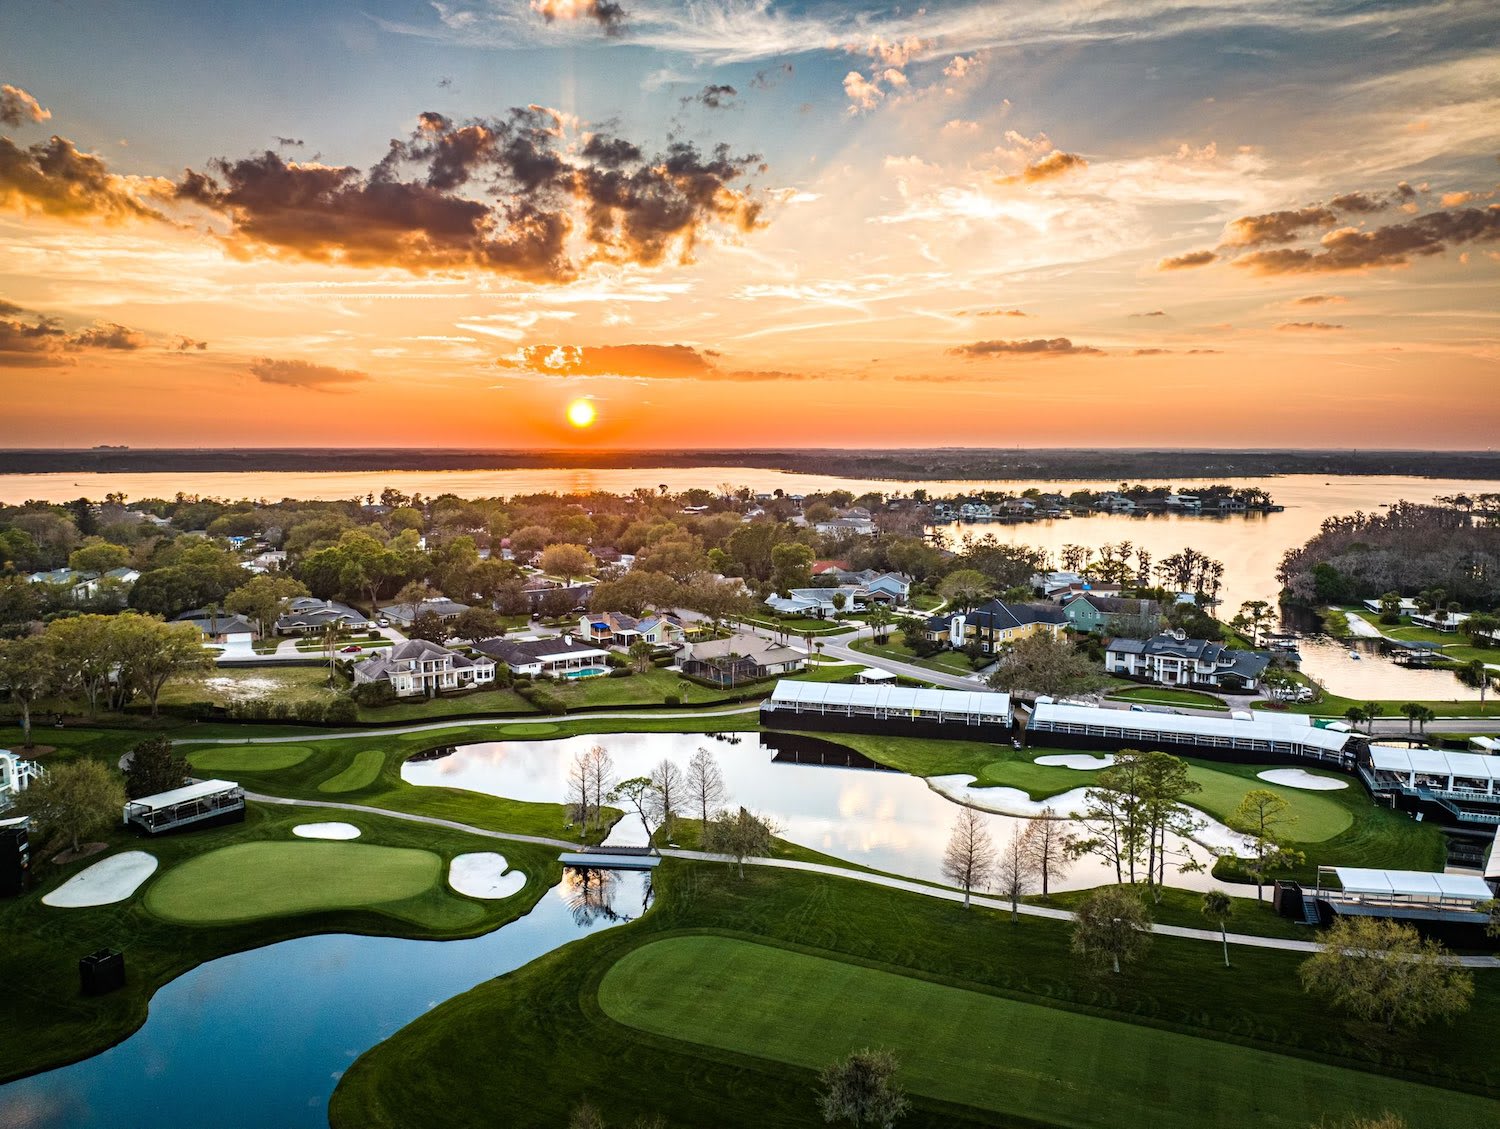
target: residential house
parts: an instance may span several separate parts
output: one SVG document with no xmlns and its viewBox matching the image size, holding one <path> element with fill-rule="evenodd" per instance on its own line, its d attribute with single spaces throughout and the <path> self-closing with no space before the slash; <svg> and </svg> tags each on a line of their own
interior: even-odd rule
<svg viewBox="0 0 1500 1129">
<path fill-rule="evenodd" d="M 276 633 L 287 635 L 304 635 L 320 633 L 331 624 L 342 630 L 368 630 L 372 625 L 364 614 L 346 605 L 329 600 L 321 600 L 314 597 L 296 597 L 289 601 L 286 612 L 279 616 L 275 624 Z"/>
<path fill-rule="evenodd" d="M 524 591 L 530 603 L 532 614 L 537 614 L 544 600 L 550 593 L 562 592 L 571 599 L 573 610 L 583 610 L 587 608 L 594 586 L 592 582 L 563 585 L 538 575 L 528 578 L 524 585 Z"/>
<path fill-rule="evenodd" d="M 806 656 L 804 652 L 749 633 L 735 633 L 725 638 L 685 644 L 681 664 L 683 674 L 722 687 L 730 687 L 789 673 L 806 668 Z"/>
<path fill-rule="evenodd" d="M 287 560 L 287 553 L 282 550 L 267 550 L 259 553 L 244 564 L 247 571 L 258 574 L 279 571 L 285 568 Z"/>
<path fill-rule="evenodd" d="M 1455 633 L 1470 617 L 1469 613 L 1457 612 L 1449 612 L 1445 610 L 1434 610 L 1427 613 L 1415 612 L 1411 614 L 1410 618 L 1413 625 L 1427 628 L 1444 633 Z"/>
<path fill-rule="evenodd" d="M 602 612 L 580 616 L 580 639 L 604 646 L 619 646 L 627 648 L 640 637 L 640 620 L 620 612 Z"/>
<path fill-rule="evenodd" d="M 934 641 L 944 641 L 957 650 L 976 644 L 984 654 L 994 653 L 1022 639 L 1043 633 L 1059 638 L 1068 625 L 1062 609 L 1050 604 L 1010 604 L 1000 600 L 992 600 L 974 610 L 929 618 L 927 625 L 927 636 Z"/>
<path fill-rule="evenodd" d="M 1105 653 L 1105 671 L 1168 686 L 1207 687 L 1242 693 L 1254 692 L 1271 660 L 1269 654 L 1255 651 L 1233 650 L 1218 642 L 1188 638 L 1184 632 L 1175 630 L 1144 640 L 1119 638 L 1109 643 Z"/>
<path fill-rule="evenodd" d="M 814 527 L 817 534 L 837 538 L 856 536 L 872 536 L 876 531 L 876 526 L 870 517 L 855 517 L 843 516 L 827 521 L 816 523 Z"/>
<path fill-rule="evenodd" d="M 1091 591 L 1086 591 L 1063 604 L 1063 613 L 1072 628 L 1080 633 L 1123 634 L 1151 634 L 1160 626 L 1161 606 L 1154 600 L 1123 598 L 1099 595 Z"/>
<path fill-rule="evenodd" d="M 403 628 L 410 628 L 419 616 L 430 613 L 445 621 L 450 621 L 469 609 L 469 605 L 464 604 L 442 596 L 424 600 L 417 605 L 393 604 L 382 608 L 380 613 L 394 625 Z"/>
<path fill-rule="evenodd" d="M 248 647 L 259 634 L 256 625 L 244 616 L 227 614 L 210 608 L 199 608 L 182 613 L 174 619 L 173 623 L 190 623 L 200 631 L 206 643 Z"/>
<path fill-rule="evenodd" d="M 575 678 L 608 674 L 609 652 L 594 644 L 566 636 L 516 641 L 498 637 L 476 642 L 473 649 L 499 662 L 504 662 L 513 674 Z"/>
<path fill-rule="evenodd" d="M 817 618 L 834 618 L 840 611 L 853 611 L 857 601 L 863 601 L 864 591 L 859 585 L 840 585 L 835 587 L 805 588 L 790 589 L 786 597 L 774 592 L 764 600 L 766 605 L 779 615 L 793 615 Z M 836 595 L 842 595 L 842 601 L 835 601 Z"/>
<path fill-rule="evenodd" d="M 409 640 L 394 645 L 354 665 L 353 678 L 355 686 L 387 681 L 398 698 L 434 697 L 441 693 L 493 685 L 497 663 L 487 654 L 468 656 L 427 640 Z"/>
<path fill-rule="evenodd" d="M 22 759 L 9 750 L 0 749 L 0 811 L 10 807 L 19 793 L 25 790 L 31 781 L 43 775 L 43 770 L 38 763 Z"/>
<path fill-rule="evenodd" d="M 854 571 L 844 568 L 829 567 L 813 573 L 817 578 L 834 581 L 837 587 L 857 589 L 856 597 L 860 603 L 879 602 L 889 604 L 905 603 L 909 595 L 910 582 L 899 573 L 891 572 L 883 573 L 873 569 Z"/>
<path fill-rule="evenodd" d="M 110 570 L 102 575 L 91 571 L 80 571 L 65 567 L 52 570 L 27 574 L 28 583 L 49 585 L 66 588 L 68 597 L 73 603 L 92 599 L 99 594 L 101 587 L 123 589 L 132 586 L 141 574 L 136 569 L 125 567 Z"/>
<path fill-rule="evenodd" d="M 677 647 L 686 641 L 686 629 L 680 620 L 670 614 L 658 613 L 644 617 L 638 623 L 639 638 L 650 643 L 656 647 Z"/>
</svg>

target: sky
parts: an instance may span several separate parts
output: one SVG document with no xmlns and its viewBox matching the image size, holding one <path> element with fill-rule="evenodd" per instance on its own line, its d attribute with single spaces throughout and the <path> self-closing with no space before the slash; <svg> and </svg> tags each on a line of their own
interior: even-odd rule
<svg viewBox="0 0 1500 1129">
<path fill-rule="evenodd" d="M 1491 0 L 1378 3 L 1217 0 L 992 0 L 907 6 L 758 0 L 255 0 L 13 0 L 0 18 L 0 446 L 794 447 L 1069 446 L 1491 448 L 1500 429 L 1500 23 Z M 567 407 L 583 398 L 595 409 L 588 427 L 571 425 Z"/>
</svg>

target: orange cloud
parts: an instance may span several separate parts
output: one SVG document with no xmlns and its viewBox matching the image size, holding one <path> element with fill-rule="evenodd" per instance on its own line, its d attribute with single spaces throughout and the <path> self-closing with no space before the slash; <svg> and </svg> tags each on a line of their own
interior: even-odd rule
<svg viewBox="0 0 1500 1129">
<path fill-rule="evenodd" d="M 727 370 L 720 368 L 715 359 L 719 354 L 683 345 L 634 344 L 605 346 L 539 344 L 520 348 L 511 356 L 499 358 L 496 363 L 499 367 L 525 371 L 535 375 L 613 377 L 643 379 L 756 381 L 801 378 L 800 374 L 781 371 Z"/>
<path fill-rule="evenodd" d="M 1051 152 L 1029 163 L 1019 175 L 1001 178 L 1001 183 L 1012 184 L 1020 182 L 1033 183 L 1059 177 L 1088 166 L 1087 160 L 1080 155 L 1053 149 Z"/>
<path fill-rule="evenodd" d="M 1203 250 L 1163 259 L 1158 262 L 1157 269 L 1163 271 L 1171 271 L 1195 268 L 1205 266 L 1217 261 L 1218 257 L 1214 251 Z"/>
<path fill-rule="evenodd" d="M 360 371 L 342 369 L 301 360 L 278 360 L 263 356 L 251 362 L 248 370 L 261 381 L 270 384 L 300 388 L 325 389 L 330 385 L 357 383 L 369 380 L 368 375 Z"/>
<path fill-rule="evenodd" d="M 619 34 L 627 13 L 621 5 L 610 0 L 530 0 L 530 9 L 543 17 L 545 23 L 582 21 L 587 20 L 597 23 L 609 35 Z"/>
<path fill-rule="evenodd" d="M 0 123 L 16 127 L 48 121 L 52 116 L 51 111 L 41 106 L 36 98 L 24 90 L 8 84 L 2 84 L 0 88 Z"/>
<path fill-rule="evenodd" d="M 1053 357 L 1075 355 L 1103 355 L 1103 350 L 1091 346 L 1075 345 L 1069 338 L 1060 337 L 1049 339 L 1009 340 L 994 340 L 982 341 L 949 349 L 948 354 L 971 359 L 1008 356 L 1037 357 Z"/>
<path fill-rule="evenodd" d="M 0 137 L 0 208 L 70 219 L 97 218 L 111 223 L 129 220 L 162 220 L 166 218 L 154 204 L 171 196 L 172 182 L 154 178 L 130 178 L 113 174 L 99 156 L 79 152 L 70 140 L 54 136 L 48 141 L 23 149 L 8 138 Z"/>
<path fill-rule="evenodd" d="M 1280 324 L 1275 328 L 1279 331 L 1302 332 L 1311 331 L 1315 332 L 1343 330 L 1344 325 L 1323 322 L 1291 322 Z"/>
</svg>

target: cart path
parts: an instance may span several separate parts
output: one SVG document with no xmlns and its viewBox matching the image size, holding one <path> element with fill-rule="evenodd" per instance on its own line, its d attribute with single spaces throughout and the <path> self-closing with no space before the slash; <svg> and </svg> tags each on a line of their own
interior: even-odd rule
<svg viewBox="0 0 1500 1129">
<path fill-rule="evenodd" d="M 482 837 L 576 850 L 579 844 L 559 839 L 490 830 L 447 819 L 354 804 L 287 798 L 246 792 L 247 799 L 270 804 L 343 811 L 387 817 L 469 833 Z M 757 857 L 744 859 L 746 865 L 801 871 L 867 883 L 888 889 L 956 902 L 964 901 L 963 891 L 901 878 L 806 861 Z M 1231 945 L 1313 954 L 1323 947 L 1315 942 L 1232 933 L 1226 935 Z M 1154 924 L 1151 932 L 1164 936 L 1221 943 L 1221 935 L 1213 930 Z M 1022 903 L 1015 908 L 1020 915 L 1063 921 L 1074 919 L 1071 911 Z M 704 852 L 665 848 L 658 852 L 664 857 L 707 862 L 728 862 L 727 857 Z M 1465 967 L 1481 969 L 1500 968 L 1500 956 L 1465 956 L 1457 958 Z M 976 894 L 971 897 L 972 904 L 1006 912 L 1012 908 L 1006 899 Z"/>
</svg>

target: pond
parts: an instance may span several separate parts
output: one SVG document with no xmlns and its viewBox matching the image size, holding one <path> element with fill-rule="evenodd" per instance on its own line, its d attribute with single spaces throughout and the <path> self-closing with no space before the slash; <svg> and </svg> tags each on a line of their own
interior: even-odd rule
<svg viewBox="0 0 1500 1129">
<path fill-rule="evenodd" d="M 488 979 L 509 972 L 578 937 L 638 917 L 650 903 L 649 875 L 570 870 L 528 915 L 479 938 L 445 943 L 335 934 L 292 940 L 211 961 L 162 987 L 151 1000 L 148 1022 L 125 1042 L 83 1062 L 0 1087 L 0 1129 L 203 1129 L 327 1129 L 327 1104 L 341 1075 L 359 1055 L 440 1003 Z"/>
<path fill-rule="evenodd" d="M 488 742 L 458 746 L 446 756 L 407 761 L 401 778 L 415 785 L 452 787 L 525 801 L 559 803 L 565 799 L 568 770 L 574 756 L 597 744 L 609 751 L 617 779 L 646 775 L 665 758 L 684 770 L 695 749 L 706 747 L 715 755 L 725 779 L 727 804 L 744 806 L 771 818 L 784 839 L 834 857 L 905 877 L 942 882 L 941 859 L 959 810 L 956 803 L 929 787 L 922 778 L 876 767 L 831 742 L 782 734 L 748 732 L 707 734 L 653 733 L 593 735 L 549 741 Z M 1056 889 L 1082 889 L 1114 881 L 1113 871 L 1092 858 L 1078 861 Z M 638 818 L 630 814 L 617 823 L 607 842 L 621 845 L 642 845 L 646 838 Z M 1024 825 L 1025 819 L 985 812 L 984 819 L 997 847 Z M 1207 874 L 1169 875 L 1170 884 L 1201 890 L 1214 884 Z M 1176 840 L 1173 847 L 1207 863 L 1213 860 L 1206 849 Z M 1087 773 L 1079 772 L 1079 785 L 1088 786 Z"/>
<path fill-rule="evenodd" d="M 1479 691 L 1462 684 L 1451 670 L 1411 668 L 1399 665 L 1382 653 L 1380 641 L 1362 640 L 1340 642 L 1324 637 L 1298 639 L 1298 647 L 1302 660 L 1299 669 L 1315 679 L 1330 693 L 1359 700 L 1422 701 L 1478 701 Z"/>
</svg>

